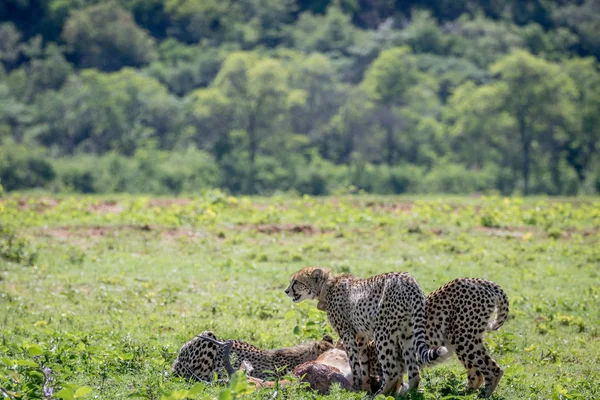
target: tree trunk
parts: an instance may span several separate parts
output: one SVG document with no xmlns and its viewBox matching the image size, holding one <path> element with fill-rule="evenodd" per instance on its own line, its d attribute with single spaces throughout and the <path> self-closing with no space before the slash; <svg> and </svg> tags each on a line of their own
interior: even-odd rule
<svg viewBox="0 0 600 400">
<path fill-rule="evenodd" d="M 389 166 L 394 165 L 395 157 L 395 148 L 396 146 L 394 138 L 394 132 L 393 125 L 389 124 L 386 128 L 386 161 Z"/>
<path fill-rule="evenodd" d="M 521 171 L 524 181 L 524 194 L 526 197 L 529 193 L 529 186 L 530 164 L 530 157 L 531 137 L 527 133 L 527 127 L 524 115 L 518 115 L 518 123 L 522 149 L 522 162 Z"/>
<path fill-rule="evenodd" d="M 247 135 L 248 133 L 248 141 L 249 139 L 248 145 L 249 157 L 251 165 L 254 165 L 258 146 L 258 141 L 256 135 L 256 125 L 255 116 L 251 114 L 249 121 Z"/>
<path fill-rule="evenodd" d="M 250 169 L 248 175 L 248 190 L 251 194 L 255 192 L 255 161 L 256 155 L 258 148 L 258 141 L 256 129 L 256 119 L 254 113 L 250 117 L 247 134 L 248 134 L 248 148 L 250 165 Z"/>
<path fill-rule="evenodd" d="M 391 166 L 395 164 L 396 158 L 396 152 L 397 146 L 396 141 L 394 136 L 395 124 L 394 116 L 391 109 L 385 106 L 384 106 L 378 111 L 378 116 L 379 120 L 385 131 L 385 142 L 384 157 L 387 164 Z"/>
<path fill-rule="evenodd" d="M 562 186 L 560 171 L 560 150 L 554 147 L 551 152 L 550 163 L 550 169 L 552 180 L 554 187 L 554 192 L 549 194 L 557 195 L 561 193 L 563 189 Z"/>
</svg>

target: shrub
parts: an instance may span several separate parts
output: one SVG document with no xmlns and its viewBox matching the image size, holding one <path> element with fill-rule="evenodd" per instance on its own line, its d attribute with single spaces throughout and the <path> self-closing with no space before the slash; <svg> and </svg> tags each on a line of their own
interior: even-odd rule
<svg viewBox="0 0 600 400">
<path fill-rule="evenodd" d="M 46 187 L 49 183 L 53 181 L 56 175 L 55 170 L 48 160 L 45 152 L 38 148 L 29 147 L 12 143 L 3 143 L 0 147 L 0 181 L 6 191 L 10 191 L 42 187 Z"/>
<path fill-rule="evenodd" d="M 498 171 L 494 168 L 490 167 L 478 170 L 470 170 L 461 165 L 455 164 L 441 164 L 436 166 L 425 176 L 419 189 L 425 193 L 444 193 L 461 194 L 487 191 L 495 189 Z"/>
<path fill-rule="evenodd" d="M 348 170 L 347 166 L 338 166 L 321 158 L 318 154 L 312 154 L 306 165 L 301 165 L 296 168 L 296 180 L 293 188 L 302 194 L 319 195 L 325 195 L 330 193 L 343 186 L 347 186 L 348 174 Z"/>
<path fill-rule="evenodd" d="M 18 235 L 15 229 L 6 225 L 0 224 L 0 259 L 13 262 L 26 264 L 31 266 L 35 264 L 38 256 L 37 250 L 32 246 L 28 240 Z"/>
<path fill-rule="evenodd" d="M 146 150 L 138 152 L 135 157 L 125 157 L 112 152 L 100 157 L 88 155 L 60 159 L 55 161 L 55 165 L 58 172 L 58 182 L 54 187 L 55 191 L 68 191 L 84 193 L 107 193 L 126 192 L 130 193 L 171 194 L 190 193 L 220 186 L 221 182 L 221 173 L 213 157 L 205 152 L 192 148 L 187 151 L 168 153 L 151 150 Z"/>
<path fill-rule="evenodd" d="M 387 183 L 392 193 L 396 194 L 405 193 L 413 193 L 418 190 L 418 186 L 423 177 L 423 169 L 415 165 L 408 164 L 404 165 L 389 168 L 388 182 Z"/>
</svg>

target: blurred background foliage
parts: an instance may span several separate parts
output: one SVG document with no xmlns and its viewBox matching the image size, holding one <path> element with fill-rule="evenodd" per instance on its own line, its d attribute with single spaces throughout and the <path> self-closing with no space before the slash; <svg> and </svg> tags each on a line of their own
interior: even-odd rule
<svg viewBox="0 0 600 400">
<path fill-rule="evenodd" d="M 279 191 L 320 194 L 362 190 L 375 193 L 461 193 L 484 192 L 565 195 L 600 192 L 600 72 L 600 2 L 593 0 L 427 0 L 3 0 L 0 4 L 0 182 L 5 192 L 35 188 L 56 192 L 180 194 L 218 186 L 232 193 L 267 194 Z"/>
</svg>

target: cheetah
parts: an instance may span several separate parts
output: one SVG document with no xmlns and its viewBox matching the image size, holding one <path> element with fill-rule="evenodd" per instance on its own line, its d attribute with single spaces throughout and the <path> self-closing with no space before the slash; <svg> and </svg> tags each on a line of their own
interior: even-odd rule
<svg viewBox="0 0 600 400">
<path fill-rule="evenodd" d="M 318 307 L 327 312 L 328 320 L 343 342 L 349 357 L 352 374 L 352 383 L 355 389 L 371 392 L 368 350 L 367 346 L 369 339 L 374 339 L 376 346 L 376 353 L 382 367 L 382 383 L 376 394 L 388 394 L 395 390 L 403 394 L 418 387 L 420 378 L 417 360 L 417 354 L 423 363 L 427 364 L 446 354 L 447 348 L 428 349 L 425 339 L 425 296 L 417 282 L 410 274 L 393 272 L 364 279 L 360 279 L 348 274 L 333 277 L 328 269 L 307 267 L 292 275 L 289 286 L 284 291 L 295 302 L 316 298 L 319 302 Z M 402 377 L 406 366 L 408 370 L 408 386 L 403 384 Z"/>
<path fill-rule="evenodd" d="M 287 373 L 295 367 L 305 362 L 314 360 L 322 353 L 333 348 L 333 339 L 327 335 L 320 341 L 307 343 L 288 348 L 269 350 L 263 350 L 245 342 L 236 340 L 230 340 L 226 342 L 219 342 L 212 331 L 205 331 L 184 344 L 181 348 L 175 361 L 172 366 L 173 374 L 188 379 L 193 379 L 205 381 L 212 381 L 215 372 L 219 378 L 224 377 L 224 368 L 228 367 L 229 360 L 224 360 L 224 355 L 230 352 L 236 355 L 232 368 L 238 369 L 242 361 L 248 361 L 253 368 L 247 374 L 260 379 L 265 379 L 269 377 L 279 378 Z"/>
<path fill-rule="evenodd" d="M 472 278 L 458 278 L 446 284 L 427 296 L 427 339 L 427 343 L 432 346 L 447 346 L 451 353 L 455 353 L 467 370 L 468 380 L 467 390 L 476 390 L 485 382 L 485 387 L 480 397 L 490 397 L 496 388 L 503 374 L 497 363 L 489 356 L 482 340 L 485 332 L 500 329 L 507 319 L 509 311 L 509 302 L 507 296 L 501 287 L 495 283 L 487 280 Z M 496 309 L 496 318 L 490 322 L 491 317 Z"/>
<path fill-rule="evenodd" d="M 468 381 L 466 390 L 477 390 L 485 381 L 485 386 L 479 396 L 485 398 L 490 397 L 495 390 L 503 374 L 496 362 L 489 356 L 483 342 L 483 333 L 500 329 L 506 321 L 509 311 L 509 304 L 507 296 L 501 287 L 495 283 L 487 280 L 472 278 L 458 278 L 444 285 L 427 296 L 426 303 L 426 341 L 429 346 L 445 346 L 449 351 L 448 356 L 454 352 L 467 370 Z M 372 377 L 373 381 L 383 373 L 375 356 L 375 345 L 370 342 L 369 347 Z M 491 316 L 496 310 L 496 318 L 490 322 Z"/>
</svg>

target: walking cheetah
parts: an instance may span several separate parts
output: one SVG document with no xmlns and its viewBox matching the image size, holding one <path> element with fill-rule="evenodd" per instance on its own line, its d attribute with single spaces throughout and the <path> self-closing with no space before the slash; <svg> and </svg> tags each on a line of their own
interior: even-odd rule
<svg viewBox="0 0 600 400">
<path fill-rule="evenodd" d="M 500 329 L 506 320 L 509 312 L 509 304 L 507 296 L 500 286 L 493 282 L 487 280 L 471 278 L 458 278 L 444 285 L 427 296 L 426 305 L 426 341 L 429 346 L 445 346 L 449 351 L 448 355 L 455 353 L 467 370 L 468 381 L 466 390 L 476 390 L 485 382 L 485 387 L 479 396 L 486 398 L 491 396 L 504 373 L 488 354 L 483 342 L 483 336 L 484 332 Z M 373 379 L 382 375 L 382 370 L 375 356 L 374 344 L 370 342 L 369 347 L 371 368 Z M 496 310 L 496 318 L 490 322 L 491 316 Z"/>
<path fill-rule="evenodd" d="M 427 298 L 427 343 L 432 346 L 446 346 L 451 353 L 455 352 L 458 358 L 468 371 L 468 382 L 467 389 L 478 389 L 485 382 L 485 388 L 481 396 L 490 398 L 504 373 L 488 354 L 483 342 L 483 332 L 500 329 L 506 320 L 509 312 L 509 304 L 507 296 L 500 286 L 493 282 L 487 280 L 471 278 L 458 278 L 446 284 L 430 294 Z M 490 322 L 491 317 L 496 309 L 496 319 Z"/>
<path fill-rule="evenodd" d="M 351 275 L 332 276 L 329 270 L 318 268 L 304 268 L 293 275 L 285 292 L 295 302 L 318 298 L 320 308 L 326 310 L 329 321 L 344 343 L 350 360 L 354 388 L 370 391 L 369 359 L 367 346 L 369 339 L 373 338 L 376 345 L 377 355 L 382 368 L 382 385 L 376 394 L 387 394 L 400 388 L 400 393 L 404 393 L 417 387 L 420 381 L 417 360 L 417 353 L 422 363 L 429 363 L 448 352 L 446 348 L 429 349 L 425 341 L 425 297 L 420 287 L 409 273 L 388 273 L 361 280 Z M 403 385 L 402 377 L 406 366 L 408 370 L 409 381 L 408 386 Z"/>
<path fill-rule="evenodd" d="M 333 348 L 333 339 L 329 336 L 325 336 L 322 341 L 305 343 L 294 347 L 271 350 L 263 350 L 245 342 L 236 340 L 232 340 L 225 342 L 219 342 L 213 332 L 205 331 L 184 344 L 181 348 L 172 368 L 175 375 L 183 377 L 187 379 L 194 378 L 198 380 L 211 381 L 215 373 L 220 377 L 224 377 L 224 369 L 228 362 L 224 360 L 225 346 L 229 344 L 226 353 L 232 352 L 236 356 L 232 367 L 236 370 L 245 359 L 254 367 L 248 374 L 256 378 L 265 379 L 269 377 L 279 377 L 284 375 L 295 367 L 307 361 L 315 360 L 322 353 Z"/>
</svg>

